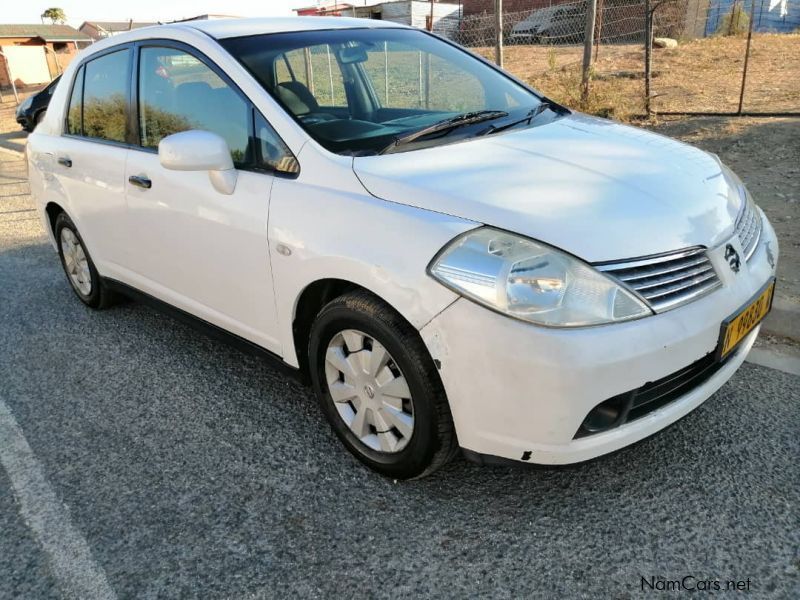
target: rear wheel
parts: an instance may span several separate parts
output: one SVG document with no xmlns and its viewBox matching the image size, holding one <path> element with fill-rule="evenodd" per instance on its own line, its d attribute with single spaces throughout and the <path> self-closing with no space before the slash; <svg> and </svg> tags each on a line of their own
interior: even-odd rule
<svg viewBox="0 0 800 600">
<path fill-rule="evenodd" d="M 393 478 L 406 479 L 428 475 L 446 463 L 457 451 L 458 447 L 451 416 L 442 384 L 435 366 L 416 330 L 391 308 L 371 294 L 358 290 L 335 299 L 322 309 L 312 326 L 309 349 L 312 382 L 322 408 L 334 431 L 351 453 L 373 470 Z"/>
<path fill-rule="evenodd" d="M 79 299 L 85 304 L 93 308 L 104 308 L 113 303 L 114 295 L 104 284 L 98 273 L 81 237 L 76 227 L 70 218 L 63 212 L 57 216 L 55 223 L 55 235 L 58 245 L 59 256 L 65 273 L 69 282 Z"/>
</svg>

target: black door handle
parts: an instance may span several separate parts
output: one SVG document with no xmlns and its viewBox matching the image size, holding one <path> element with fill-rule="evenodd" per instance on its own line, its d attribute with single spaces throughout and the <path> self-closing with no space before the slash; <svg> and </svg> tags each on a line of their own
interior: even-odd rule
<svg viewBox="0 0 800 600">
<path fill-rule="evenodd" d="M 71 159 L 64 157 L 59 157 L 58 159 L 58 163 L 63 166 L 68 168 L 72 166 L 72 162 Z"/>
<path fill-rule="evenodd" d="M 141 176 L 130 176 L 129 181 L 131 184 L 144 189 L 149 189 L 153 186 L 151 180 L 145 177 Z"/>
</svg>

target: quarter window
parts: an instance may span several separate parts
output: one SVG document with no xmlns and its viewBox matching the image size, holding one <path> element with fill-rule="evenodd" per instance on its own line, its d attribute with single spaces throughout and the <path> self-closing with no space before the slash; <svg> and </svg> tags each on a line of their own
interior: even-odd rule
<svg viewBox="0 0 800 600">
<path fill-rule="evenodd" d="M 284 173 L 295 174 L 299 172 L 299 166 L 294 156 L 277 134 L 260 113 L 256 112 L 255 122 L 257 145 L 257 167 L 266 170 L 272 170 Z"/>
<path fill-rule="evenodd" d="M 155 149 L 162 138 L 175 133 L 193 129 L 211 131 L 223 137 L 228 144 L 234 163 L 240 165 L 252 162 L 250 147 L 250 106 L 242 97 L 211 69 L 196 57 L 174 48 L 146 47 L 141 49 L 139 73 L 139 123 L 142 146 Z"/>
<path fill-rule="evenodd" d="M 84 66 L 83 121 L 83 135 L 87 137 L 122 142 L 126 139 L 126 111 L 129 51 L 123 50 L 105 55 L 90 61 Z"/>
<path fill-rule="evenodd" d="M 75 78 L 74 82 L 67 115 L 67 132 L 72 135 L 82 135 L 82 104 L 84 73 L 84 67 L 80 67 L 79 71 Z"/>
</svg>

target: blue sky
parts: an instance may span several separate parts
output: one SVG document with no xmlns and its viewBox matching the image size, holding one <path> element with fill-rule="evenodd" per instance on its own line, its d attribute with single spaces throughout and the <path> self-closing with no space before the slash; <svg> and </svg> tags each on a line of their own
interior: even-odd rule
<svg viewBox="0 0 800 600">
<path fill-rule="evenodd" d="M 51 0 L 44 2 L 33 0 L 3 0 L 3 7 L 0 13 L 0 23 L 40 23 L 39 15 L 47 8 L 55 6 L 63 9 L 67 16 L 67 23 L 77 27 L 85 20 L 126 20 L 131 18 L 141 21 L 167 21 L 206 13 L 227 14 L 242 16 L 286 16 L 294 14 L 290 9 L 302 6 L 314 5 L 315 0 L 262 0 L 257 2 L 244 0 L 125 0 L 121 1 L 97 0 Z"/>
</svg>

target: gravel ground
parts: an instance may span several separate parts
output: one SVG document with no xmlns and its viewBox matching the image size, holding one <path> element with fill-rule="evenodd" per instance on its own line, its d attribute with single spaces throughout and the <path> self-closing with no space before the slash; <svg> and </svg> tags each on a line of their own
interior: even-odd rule
<svg viewBox="0 0 800 600">
<path fill-rule="evenodd" d="M 95 313 L 75 300 L 26 197 L 23 162 L 0 149 L 0 402 L 10 409 L 61 504 L 62 514 L 83 537 L 119 598 L 193 597 L 224 598 L 367 596 L 630 598 L 643 596 L 641 577 L 749 580 L 753 598 L 800 598 L 800 469 L 800 378 L 748 364 L 710 400 L 675 426 L 631 448 L 593 462 L 566 469 L 486 468 L 458 460 L 427 480 L 398 484 L 370 473 L 345 452 L 326 425 L 309 392 L 254 357 L 246 356 L 133 302 Z M 20 513 L 20 497 L 0 468 L 0 598 L 46 598 L 64 592 L 51 577 L 50 558 L 44 554 Z"/>
<path fill-rule="evenodd" d="M 664 120 L 649 127 L 660 133 L 679 139 L 715 153 L 739 175 L 770 220 L 779 239 L 781 256 L 779 261 L 777 294 L 800 306 L 800 118 L 740 118 L 706 117 L 702 118 Z"/>
</svg>

